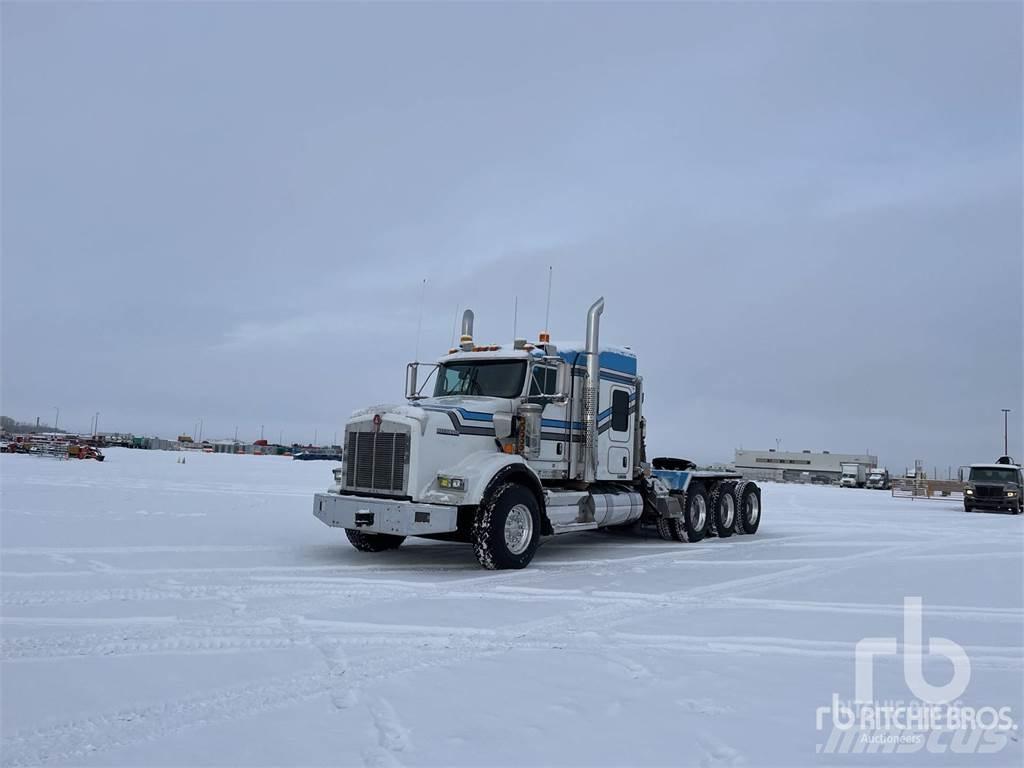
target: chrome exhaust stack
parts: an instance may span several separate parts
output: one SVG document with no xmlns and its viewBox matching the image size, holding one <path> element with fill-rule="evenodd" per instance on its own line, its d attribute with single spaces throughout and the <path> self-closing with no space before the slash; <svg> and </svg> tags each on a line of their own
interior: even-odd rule
<svg viewBox="0 0 1024 768">
<path fill-rule="evenodd" d="M 604 299 L 601 297 L 591 305 L 587 315 L 586 347 L 587 361 L 587 379 L 583 395 L 583 418 L 585 429 L 584 483 L 595 483 L 598 460 L 597 453 L 597 423 L 599 400 L 600 356 L 599 335 L 599 321 L 604 308 Z"/>
<path fill-rule="evenodd" d="M 460 346 L 463 351 L 470 351 L 473 347 L 473 336 L 474 314 L 471 309 L 466 309 L 463 314 L 460 341 Z"/>
</svg>

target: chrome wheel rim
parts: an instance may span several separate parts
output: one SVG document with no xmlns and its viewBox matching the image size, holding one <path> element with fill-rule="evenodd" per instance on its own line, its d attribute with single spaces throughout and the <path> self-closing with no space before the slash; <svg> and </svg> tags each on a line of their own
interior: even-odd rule
<svg viewBox="0 0 1024 768">
<path fill-rule="evenodd" d="M 759 501 L 756 495 L 753 494 L 748 497 L 747 505 L 748 519 L 751 525 L 756 524 L 759 518 L 760 509 L 759 505 Z"/>
<path fill-rule="evenodd" d="M 518 555 L 525 551 L 528 547 L 532 538 L 533 530 L 533 520 L 531 512 L 526 505 L 518 504 L 513 507 L 507 515 L 504 527 L 504 538 L 507 549 L 513 554 Z"/>
<path fill-rule="evenodd" d="M 735 519 L 735 501 L 730 493 L 727 495 L 723 496 L 722 505 L 723 513 L 721 522 L 724 528 L 730 528 L 733 526 Z"/>
<path fill-rule="evenodd" d="M 695 496 L 691 505 L 691 512 L 690 516 L 692 526 L 694 530 L 699 530 L 703 529 L 706 521 L 707 514 L 706 503 L 703 496 Z"/>
</svg>

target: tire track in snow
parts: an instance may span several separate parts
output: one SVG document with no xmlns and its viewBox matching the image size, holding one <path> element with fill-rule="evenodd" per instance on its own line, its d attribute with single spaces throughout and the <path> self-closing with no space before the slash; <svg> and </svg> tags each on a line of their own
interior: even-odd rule
<svg viewBox="0 0 1024 768">
<path fill-rule="evenodd" d="M 51 726 L 5 735 L 5 746 L 0 765 L 11 768 L 75 761 L 96 753 L 171 736 L 195 727 L 216 724 L 292 706 L 321 695 L 329 695 L 337 710 L 356 703 L 363 686 L 403 674 L 448 666 L 470 655 L 477 657 L 504 652 L 502 648 L 467 648 L 465 641 L 449 644 L 432 652 L 398 659 L 381 657 L 363 660 L 353 669 L 338 655 L 328 665 L 328 674 L 321 670 L 302 675 L 268 679 L 241 685 L 215 689 L 175 700 L 124 707 L 117 710 L 64 721 Z M 371 703 L 370 713 L 378 733 L 378 749 L 367 750 L 368 765 L 400 765 L 393 754 L 408 747 L 408 733 L 389 704 L 378 698 Z M 348 677 L 348 694 L 338 681 Z M 375 638 L 366 637 L 366 645 L 375 645 Z M 333 662 L 336 675 L 329 674 Z M 337 698 L 340 692 L 343 698 L 340 706 Z"/>
<path fill-rule="evenodd" d="M 210 553 L 214 554 L 248 552 L 288 552 L 293 553 L 300 550 L 294 547 L 283 547 L 270 545 L 121 545 L 119 546 L 72 547 L 52 547 L 40 546 L 0 548 L 0 557 L 36 555 L 85 555 L 108 554 L 201 553 Z"/>
<path fill-rule="evenodd" d="M 780 599 L 759 598 L 729 597 L 723 599 L 726 603 L 758 609 L 784 611 L 861 614 L 870 615 L 903 616 L 904 607 L 900 604 L 888 604 L 800 601 Z M 923 616 L 970 621 L 980 621 L 1017 624 L 1024 623 L 1024 611 L 1008 608 L 993 608 L 974 606 L 945 605 L 930 603 L 923 607 Z"/>
<path fill-rule="evenodd" d="M 488 654 L 512 650 L 549 650 L 640 649 L 722 653 L 745 652 L 784 655 L 798 654 L 852 658 L 855 645 L 853 641 L 821 640 L 773 636 L 737 635 L 720 636 L 616 632 L 605 634 L 582 629 L 562 637 L 535 637 L 516 628 L 502 630 L 468 627 L 405 625 L 312 621 L 299 621 L 291 628 L 273 628 L 261 625 L 218 630 L 203 627 L 154 640 L 140 634 L 135 637 L 100 636 L 4 639 L 3 661 L 70 657 L 125 656 L 155 654 L 249 652 L 314 646 L 321 652 L 334 685 L 365 678 L 365 671 L 351 674 L 344 647 L 378 648 L 387 647 Z M 974 662 L 1010 669 L 1024 668 L 1024 656 L 1017 647 L 974 645 L 965 647 Z M 633 676 L 647 676 L 642 666 L 624 665 Z M 352 705 L 351 695 L 344 695 L 344 703 L 334 702 L 340 709 Z"/>
<path fill-rule="evenodd" d="M 0 660 L 7 662 L 80 657 L 86 658 L 155 655 L 241 653 L 246 652 L 289 649 L 308 645 L 308 638 L 284 633 L 253 630 L 241 633 L 231 633 L 209 628 L 184 632 L 172 630 L 164 635 L 119 632 L 105 635 L 68 635 L 33 637 L 5 637 L 0 640 Z"/>
<path fill-rule="evenodd" d="M 333 635 L 338 644 L 360 645 L 372 648 L 380 644 L 425 648 L 424 654 L 410 654 L 402 661 L 381 654 L 360 662 L 358 673 L 352 674 L 345 666 L 340 677 L 350 676 L 351 689 L 357 691 L 365 684 L 426 669 L 458 667 L 469 661 L 515 649 L 588 648 L 611 656 L 625 648 L 675 646 L 672 650 L 693 648 L 674 637 L 648 637 L 642 641 L 624 632 L 609 644 L 605 633 L 611 620 L 619 622 L 654 612 L 667 600 L 686 608 L 699 607 L 720 593 L 744 592 L 768 586 L 778 586 L 820 576 L 825 569 L 811 564 L 770 574 L 727 580 L 711 586 L 697 585 L 642 600 L 612 593 L 609 602 L 600 605 L 588 599 L 561 615 L 509 625 L 495 635 L 479 634 L 476 628 L 440 627 L 426 637 L 419 636 L 423 628 L 382 631 L 382 625 L 342 623 L 318 628 L 325 631 L 344 630 L 345 635 Z M 164 704 L 122 710 L 13 736 L 5 753 L 4 765 L 41 764 L 62 760 L 75 760 L 100 750 L 156 739 L 200 724 L 229 720 L 273 708 L 282 707 L 335 690 L 329 675 L 321 673 L 289 678 L 284 682 L 267 681 L 207 693 Z M 718 638 L 720 652 L 733 653 L 744 644 L 744 637 Z M 889 557 L 911 545 L 880 548 L 855 560 Z M 442 597 L 453 595 L 448 582 L 428 584 L 426 590 Z M 794 649 L 782 639 L 768 650 L 791 655 Z M 575 561 L 558 570 L 591 569 L 593 561 Z M 678 556 L 679 552 L 666 552 L 630 560 Z M 371 757 L 395 759 L 394 752 L 371 752 Z M 497 581 L 483 576 L 467 580 L 492 585 Z M 289 596 L 289 591 L 269 583 L 279 596 Z M 503 581 L 530 581 L 514 573 Z M 418 582 L 415 586 L 401 585 L 415 593 L 424 591 Z M 746 642 L 763 650 L 760 640 L 746 638 Z M 602 564 L 612 566 L 622 561 L 613 557 Z M 381 586 L 370 580 L 375 598 Z M 317 627 L 301 627 L 311 636 Z M 378 708 L 378 716 L 387 719 L 387 712 Z"/>
<path fill-rule="evenodd" d="M 380 697 L 376 697 L 368 706 L 377 735 L 377 745 L 363 751 L 364 764 L 372 768 L 398 766 L 403 765 L 397 756 L 409 748 L 409 731 L 405 728 L 390 702 Z"/>
<path fill-rule="evenodd" d="M 855 642 L 832 640 L 813 640 L 801 638 L 741 635 L 729 636 L 684 635 L 672 634 L 662 635 L 618 632 L 612 634 L 609 639 L 620 643 L 622 647 L 640 647 L 649 649 L 680 650 L 695 653 L 746 653 L 756 655 L 791 655 L 803 657 L 844 658 L 852 661 L 855 657 Z M 972 665 L 1009 670 L 1024 669 L 1024 657 L 1017 648 L 1003 646 L 963 646 L 970 657 Z M 930 655 L 924 658 L 924 663 L 942 664 L 942 659 L 933 659 Z M 903 663 L 893 656 L 889 661 L 893 663 Z"/>
<path fill-rule="evenodd" d="M 307 674 L 279 678 L 224 688 L 172 701 L 142 705 L 65 721 L 52 726 L 5 735 L 5 746 L 1 765 L 13 768 L 79 761 L 95 753 L 163 738 L 195 727 L 228 721 L 290 706 L 323 694 L 327 687 L 322 674 Z"/>
<path fill-rule="evenodd" d="M 372 590 L 366 582 L 340 579 L 324 581 L 305 580 L 262 582 L 258 580 L 240 584 L 171 584 L 149 587 L 117 587 L 86 589 L 6 591 L 0 594 L 0 604 L 14 606 L 37 606 L 81 604 L 111 602 L 145 602 L 174 600 L 187 601 L 227 600 L 234 601 L 263 598 L 332 596 L 343 597 L 377 596 L 388 590 L 402 590 L 407 594 L 412 593 L 411 582 L 404 585 L 400 582 L 382 583 Z"/>
</svg>

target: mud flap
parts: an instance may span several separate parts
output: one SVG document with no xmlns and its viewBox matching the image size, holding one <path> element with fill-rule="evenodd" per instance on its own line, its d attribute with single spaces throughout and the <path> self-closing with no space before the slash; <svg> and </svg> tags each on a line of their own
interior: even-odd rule
<svg viewBox="0 0 1024 768">
<path fill-rule="evenodd" d="M 682 519 L 682 507 L 679 501 L 680 497 L 676 495 L 671 495 L 666 497 L 657 497 L 656 503 L 660 519 L 661 518 L 678 519 Z"/>
</svg>

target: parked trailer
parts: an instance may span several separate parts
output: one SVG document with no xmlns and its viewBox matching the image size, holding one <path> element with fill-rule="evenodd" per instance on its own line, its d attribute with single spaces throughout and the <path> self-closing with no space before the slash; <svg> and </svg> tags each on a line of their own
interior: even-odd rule
<svg viewBox="0 0 1024 768">
<path fill-rule="evenodd" d="M 354 548 L 372 553 L 399 547 L 407 536 L 470 542 L 481 565 L 489 569 L 523 568 L 531 561 L 543 536 L 630 525 L 651 525 L 664 539 L 690 543 L 707 537 L 757 533 L 761 517 L 761 490 L 736 472 L 698 472 L 691 461 L 666 457 L 647 462 L 643 379 L 637 372 L 637 357 L 630 349 L 600 346 L 599 326 L 605 303 L 600 298 L 588 309 L 585 344 L 555 344 L 542 332 L 536 345 L 517 338 L 511 346 L 475 344 L 473 311 L 464 312 L 460 343 L 430 367 L 417 361 L 406 366 L 406 405 L 376 406 L 355 412 L 346 423 L 343 465 L 334 470 L 334 486 L 314 496 L 314 514 L 326 525 L 343 528 Z M 421 369 L 430 369 L 419 385 Z"/>
</svg>

